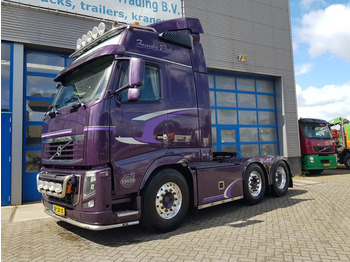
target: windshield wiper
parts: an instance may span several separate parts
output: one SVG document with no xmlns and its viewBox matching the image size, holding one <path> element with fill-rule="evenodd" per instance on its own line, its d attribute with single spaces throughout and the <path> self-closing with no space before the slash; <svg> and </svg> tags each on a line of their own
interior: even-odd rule
<svg viewBox="0 0 350 262">
<path fill-rule="evenodd" d="M 77 94 L 74 94 L 73 96 L 64 102 L 64 103 L 68 103 L 74 100 L 79 100 L 79 106 L 81 106 L 85 108 L 86 108 L 86 105 L 82 102 L 81 98 L 83 97 L 81 97 Z M 72 106 L 75 107 L 75 105 Z"/>
<path fill-rule="evenodd" d="M 54 117 L 58 114 L 59 114 L 58 108 L 60 107 L 57 105 L 52 105 L 48 108 L 48 112 L 45 113 L 44 116 L 48 115 L 52 117 Z"/>
</svg>

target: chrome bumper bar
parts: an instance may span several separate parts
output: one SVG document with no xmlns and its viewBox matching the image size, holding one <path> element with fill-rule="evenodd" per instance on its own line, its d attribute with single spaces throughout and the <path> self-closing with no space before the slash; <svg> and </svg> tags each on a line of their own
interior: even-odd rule
<svg viewBox="0 0 350 262">
<path fill-rule="evenodd" d="M 50 210 L 46 209 L 45 208 L 45 213 L 57 219 L 73 225 L 77 226 L 81 228 L 87 229 L 95 231 L 107 230 L 110 229 L 119 228 L 127 226 L 135 225 L 139 224 L 139 221 L 135 221 L 118 224 L 106 225 L 95 225 L 83 223 L 66 217 L 64 217 L 57 215 Z"/>
</svg>

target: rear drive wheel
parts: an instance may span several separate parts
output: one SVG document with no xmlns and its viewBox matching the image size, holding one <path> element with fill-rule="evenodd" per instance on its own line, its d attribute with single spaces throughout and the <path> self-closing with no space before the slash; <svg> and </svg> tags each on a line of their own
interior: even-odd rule
<svg viewBox="0 0 350 262">
<path fill-rule="evenodd" d="M 349 169 L 350 169 L 350 153 L 348 153 L 344 158 L 344 163 L 346 168 Z"/>
<path fill-rule="evenodd" d="M 185 178 L 177 171 L 173 169 L 162 169 L 155 175 L 147 186 L 142 196 L 142 209 L 141 224 L 148 228 L 148 229 L 160 232 L 167 232 L 176 229 L 183 221 L 188 212 L 189 204 L 189 189 Z"/>
<path fill-rule="evenodd" d="M 247 203 L 252 205 L 257 204 L 261 201 L 264 195 L 266 186 L 265 178 L 264 173 L 260 166 L 256 164 L 253 164 L 249 165 L 245 172 L 244 179 L 243 187 L 244 191 L 244 196 L 245 200 Z"/>
<path fill-rule="evenodd" d="M 313 175 L 317 175 L 322 173 L 323 171 L 323 169 L 320 169 L 316 170 L 308 170 L 309 173 Z"/>
<path fill-rule="evenodd" d="M 285 162 L 282 161 L 277 163 L 274 173 L 272 175 L 272 191 L 273 195 L 279 197 L 283 196 L 287 193 L 289 185 L 290 177 L 289 170 Z"/>
</svg>

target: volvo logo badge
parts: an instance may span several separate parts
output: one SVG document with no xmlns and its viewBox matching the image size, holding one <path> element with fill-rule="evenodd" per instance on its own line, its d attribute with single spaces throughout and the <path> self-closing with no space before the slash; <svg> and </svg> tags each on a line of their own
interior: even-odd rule
<svg viewBox="0 0 350 262">
<path fill-rule="evenodd" d="M 132 187 L 134 184 L 136 180 L 135 175 L 135 173 L 130 173 L 132 174 L 128 174 L 124 176 L 123 177 L 120 181 L 120 183 L 123 187 L 128 188 Z"/>
<path fill-rule="evenodd" d="M 62 148 L 63 150 L 62 146 L 58 146 L 57 149 L 56 155 L 59 156 L 62 154 Z"/>
</svg>

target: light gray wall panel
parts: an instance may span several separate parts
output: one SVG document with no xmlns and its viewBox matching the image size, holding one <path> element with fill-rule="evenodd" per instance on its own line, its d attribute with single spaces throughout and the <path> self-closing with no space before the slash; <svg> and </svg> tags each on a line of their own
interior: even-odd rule
<svg viewBox="0 0 350 262">
<path fill-rule="evenodd" d="M 291 45 L 290 40 L 290 32 L 287 30 L 283 29 L 275 28 L 273 32 L 273 45 L 277 48 L 286 50 L 286 52 L 290 52 Z"/>
<path fill-rule="evenodd" d="M 281 10 L 280 8 L 272 7 L 271 6 L 271 11 L 272 11 L 271 15 L 272 23 L 273 27 L 275 27 L 287 30 L 289 31 L 289 14 L 288 10 Z"/>
<path fill-rule="evenodd" d="M 277 7 L 281 9 L 288 10 L 289 8 L 289 0 L 268 0 L 270 1 L 270 5 L 275 6 L 273 7 Z"/>
<path fill-rule="evenodd" d="M 13 79 L 13 110 L 12 133 L 12 167 L 11 200 L 11 205 L 17 205 L 22 204 L 22 178 L 23 156 L 23 93 L 24 69 L 23 65 L 24 61 L 24 46 L 21 44 L 14 44 L 13 57 L 13 71 L 15 72 L 15 76 Z"/>
<path fill-rule="evenodd" d="M 251 21 L 253 20 L 252 3 L 253 5 L 252 1 L 240 0 L 234 0 L 236 1 L 231 1 L 232 15 L 233 17 L 238 18 L 249 21 Z"/>
<path fill-rule="evenodd" d="M 198 17 L 201 21 L 205 33 L 201 37 L 208 68 L 215 70 L 226 70 L 230 72 L 267 75 L 279 79 L 277 86 L 278 122 L 280 135 L 281 153 L 290 157 L 300 157 L 299 138 L 297 124 L 297 112 L 296 97 L 289 16 L 289 0 L 238 0 L 232 1 L 220 0 L 216 1 L 202 0 L 185 0 L 186 17 Z M 237 56 L 242 54 L 248 55 L 247 61 L 243 63 L 238 62 Z"/>
<path fill-rule="evenodd" d="M 262 45 L 271 47 L 274 46 L 274 31 L 268 26 L 263 24 L 255 23 L 253 25 L 253 36 L 252 36 L 254 43 L 258 45 Z"/>
<path fill-rule="evenodd" d="M 46 11 L 41 11 L 24 7 L 19 7 L 11 5 L 5 4 L 2 1 L 1 10 L 1 36 L 2 40 L 14 41 L 23 43 L 32 44 L 70 49 L 75 49 L 76 41 L 80 36 L 90 30 L 95 26 L 98 25 L 98 20 L 87 20 L 89 19 L 64 15 Z"/>
<path fill-rule="evenodd" d="M 254 22 L 264 24 L 270 26 L 272 26 L 272 7 L 268 5 L 257 2 L 254 2 L 252 5 L 252 16 L 253 14 L 252 21 Z"/>
<path fill-rule="evenodd" d="M 240 18 L 232 17 L 231 22 L 232 31 L 230 37 L 233 39 L 244 42 L 250 42 L 254 33 L 254 23 L 251 21 L 245 20 Z"/>
</svg>

